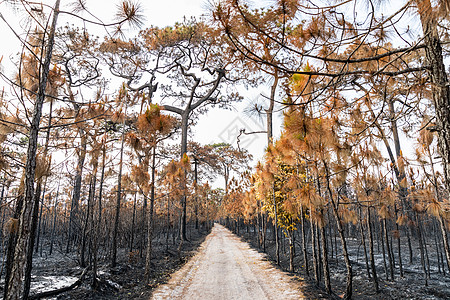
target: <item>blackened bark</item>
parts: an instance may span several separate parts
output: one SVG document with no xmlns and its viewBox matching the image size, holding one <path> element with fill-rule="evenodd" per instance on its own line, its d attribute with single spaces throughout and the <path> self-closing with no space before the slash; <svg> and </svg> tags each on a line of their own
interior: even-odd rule
<svg viewBox="0 0 450 300">
<path fill-rule="evenodd" d="M 46 46 L 45 59 L 41 70 L 38 93 L 36 101 L 34 105 L 33 114 L 28 135 L 29 139 L 28 143 L 27 156 L 25 170 L 25 192 L 23 205 L 19 216 L 17 242 L 15 248 L 10 277 L 5 285 L 7 289 L 4 300 L 21 299 L 27 299 L 29 291 L 26 286 L 26 278 L 27 258 L 30 251 L 33 252 L 33 241 L 34 237 L 33 226 L 33 217 L 36 205 L 39 201 L 39 197 L 36 197 L 34 187 L 36 164 L 36 156 L 38 144 L 38 136 L 43 104 L 46 97 L 46 90 L 47 82 L 53 49 L 55 32 L 59 11 L 60 0 L 56 0 L 53 12 L 53 18 L 49 34 L 49 38 Z"/>
<path fill-rule="evenodd" d="M 53 217 L 53 222 L 52 226 L 50 244 L 49 255 L 52 255 L 54 242 L 55 233 L 57 220 L 57 208 L 59 197 L 60 180 L 58 183 L 56 195 L 54 204 Z"/>
<path fill-rule="evenodd" d="M 376 293 L 379 293 L 379 287 L 376 269 L 375 259 L 374 256 L 374 252 L 373 237 L 371 219 L 370 207 L 368 205 L 367 210 L 367 225 L 368 229 L 369 245 L 370 265 L 371 265 L 372 275 L 374 285 Z"/>
<path fill-rule="evenodd" d="M 150 276 L 151 261 L 152 249 L 153 223 L 153 214 L 155 198 L 155 184 L 156 162 L 156 148 L 157 147 L 153 146 L 152 157 L 151 175 L 152 175 L 150 202 L 148 214 L 147 235 L 148 243 L 147 241 L 146 256 L 145 273 L 147 281 L 149 280 Z"/>
<path fill-rule="evenodd" d="M 323 161 L 324 167 L 326 174 L 326 181 L 327 189 L 331 202 L 334 215 L 336 222 L 339 235 L 341 242 L 342 249 L 347 272 L 346 277 L 346 288 L 343 299 L 351 299 L 352 295 L 352 279 L 353 281 L 352 267 L 347 247 L 347 243 L 345 238 L 343 225 L 339 215 L 337 203 L 334 199 L 330 184 L 330 178 L 329 169 L 324 159 Z"/>
<path fill-rule="evenodd" d="M 119 167 L 118 181 L 117 192 L 116 205 L 114 223 L 113 235 L 112 248 L 111 267 L 116 267 L 117 261 L 117 239 L 119 226 L 120 210 L 122 194 L 122 178 L 123 160 L 124 142 L 125 132 L 125 128 L 123 128 L 121 142 L 120 156 Z"/>
<path fill-rule="evenodd" d="M 366 241 L 364 231 L 364 229 L 362 217 L 362 211 L 360 207 L 359 208 L 359 224 L 361 237 L 363 246 L 365 261 L 366 269 L 368 278 L 370 279 L 371 277 L 367 252 Z"/>
<path fill-rule="evenodd" d="M 80 147 L 77 151 L 78 159 L 75 177 L 74 182 L 74 186 L 72 198 L 71 205 L 69 220 L 69 230 L 66 253 L 69 252 L 73 241 L 80 237 L 76 234 L 82 226 L 79 223 L 79 205 L 81 193 L 81 185 L 85 159 L 86 155 L 87 142 L 84 130 L 80 127 L 79 132 L 81 138 Z"/>
<path fill-rule="evenodd" d="M 306 275 L 309 276 L 309 269 L 307 253 L 306 236 L 306 232 L 305 228 L 306 224 L 305 219 L 303 208 L 303 205 L 300 205 L 300 211 L 301 217 L 300 215 L 301 220 L 302 240 L 302 247 L 304 266 L 306 271 Z"/>
<path fill-rule="evenodd" d="M 129 248 L 129 252 L 133 252 L 134 243 L 135 227 L 136 212 L 137 200 L 137 192 L 134 193 L 133 209 L 132 218 L 131 231 L 131 235 Z"/>
<path fill-rule="evenodd" d="M 325 227 L 321 226 L 320 230 L 321 234 L 322 256 L 322 263 L 324 278 L 325 288 L 327 292 L 331 295 L 332 293 L 330 277 L 330 273 L 328 259 L 328 254 L 327 243 Z"/>
<path fill-rule="evenodd" d="M 418 214 L 415 211 L 415 218 L 418 225 L 417 227 L 418 231 L 419 246 L 420 254 L 422 269 L 424 277 L 424 282 L 425 286 L 428 286 L 428 279 L 425 259 L 424 248 L 423 242 L 422 233 L 421 227 L 419 222 L 420 222 Z"/>
<path fill-rule="evenodd" d="M 184 190 L 183 195 L 181 198 L 181 205 L 182 209 L 181 212 L 180 235 L 180 242 L 187 241 L 187 206 L 186 199 L 187 201 L 186 192 L 183 185 L 182 189 Z M 187 152 L 187 139 L 188 123 L 190 111 L 186 111 L 182 116 L 182 130 L 181 153 L 181 158 L 182 160 L 184 156 Z M 185 178 L 188 174 L 184 174 Z"/>
<path fill-rule="evenodd" d="M 439 148 L 442 156 L 446 188 L 449 190 L 450 182 L 450 170 L 448 166 L 450 159 L 450 104 L 450 99 L 447 75 L 445 70 L 445 66 L 443 60 L 441 43 L 438 36 L 435 20 L 427 19 L 426 21 L 422 21 L 425 39 L 427 47 L 425 49 L 427 60 L 431 68 L 430 72 L 431 82 L 432 80 L 433 100 L 436 108 Z"/>
<path fill-rule="evenodd" d="M 277 265 L 281 264 L 280 263 L 280 244 L 278 232 L 278 211 L 275 194 L 275 187 L 273 184 L 272 189 L 273 187 L 272 195 L 273 199 L 274 215 L 274 231 L 276 250 L 276 257 Z"/>
<path fill-rule="evenodd" d="M 11 226 L 9 229 L 9 233 L 7 250 L 7 254 L 5 266 L 5 283 L 7 283 L 10 277 L 12 268 L 12 264 L 14 257 L 14 250 L 16 245 L 17 239 L 17 230 L 10 230 L 16 226 Z M 23 194 L 19 194 L 16 201 L 13 217 L 9 222 L 18 222 L 18 218 L 22 209 L 24 197 Z M 8 291 L 8 285 L 5 284 L 4 289 L 4 299 Z"/>
<path fill-rule="evenodd" d="M 384 235 L 385 239 L 386 250 L 388 254 L 389 266 L 391 280 L 394 280 L 394 269 L 393 260 L 390 242 L 389 241 L 388 231 L 387 226 L 387 221 L 385 217 L 382 222 L 383 222 Z"/>
<path fill-rule="evenodd" d="M 99 186 L 98 203 L 98 217 L 96 221 L 95 228 L 95 236 L 98 237 L 101 235 L 99 234 L 102 222 L 102 202 L 103 188 L 105 173 L 106 151 L 106 141 L 104 137 L 102 140 L 102 168 Z M 92 285 L 94 289 L 98 287 L 97 271 L 98 269 L 98 254 L 99 238 L 94 239 L 92 244 L 93 252 L 93 272 Z"/>
<path fill-rule="evenodd" d="M 311 243 L 313 259 L 313 265 L 315 282 L 317 286 L 318 286 L 320 282 L 320 278 L 318 261 L 316 245 L 316 241 L 315 226 L 314 222 L 313 223 L 311 219 L 310 225 L 311 233 Z"/>
<path fill-rule="evenodd" d="M 289 251 L 289 268 L 290 272 L 294 272 L 294 258 L 295 254 L 294 241 L 294 237 L 293 232 L 292 230 L 288 230 Z"/>
<path fill-rule="evenodd" d="M 437 19 L 427 15 L 427 11 L 421 9 L 419 12 L 424 37 L 426 60 L 429 67 L 429 73 L 431 82 L 432 98 L 436 114 L 436 122 L 439 150 L 442 160 L 442 164 L 444 172 L 444 183 L 447 193 L 450 193 L 450 169 L 449 165 L 450 161 L 450 86 L 444 63 L 441 41 L 439 36 Z M 450 260 L 450 251 L 448 245 L 447 236 L 444 229 L 442 232 L 444 240 L 444 245 L 448 264 Z M 429 0 L 415 0 L 426 7 L 432 7 Z"/>
</svg>

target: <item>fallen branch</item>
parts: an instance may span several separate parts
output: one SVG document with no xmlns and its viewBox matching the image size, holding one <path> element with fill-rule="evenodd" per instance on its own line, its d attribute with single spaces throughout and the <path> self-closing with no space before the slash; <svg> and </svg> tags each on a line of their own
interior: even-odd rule
<svg viewBox="0 0 450 300">
<path fill-rule="evenodd" d="M 29 297 L 30 300 L 35 300 L 47 297 L 51 297 L 67 291 L 71 290 L 81 285 L 88 270 L 88 268 L 85 268 L 82 273 L 79 279 L 69 286 L 60 288 L 59 289 L 47 291 L 36 294 Z"/>
</svg>

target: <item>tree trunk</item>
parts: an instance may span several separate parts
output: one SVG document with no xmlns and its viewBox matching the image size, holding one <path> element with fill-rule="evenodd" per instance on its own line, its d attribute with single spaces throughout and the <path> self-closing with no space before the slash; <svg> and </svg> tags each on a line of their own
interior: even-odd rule
<svg viewBox="0 0 450 300">
<path fill-rule="evenodd" d="M 97 169 L 95 166 L 91 176 L 88 197 L 87 210 L 84 224 L 83 229 L 82 241 L 81 246 L 81 253 L 80 257 L 81 267 L 84 268 L 86 267 L 86 243 L 88 242 L 92 245 L 91 241 L 94 237 L 92 236 L 93 224 L 93 216 L 94 202 L 96 182 L 96 175 Z"/>
<path fill-rule="evenodd" d="M 331 202 L 338 231 L 341 240 L 341 244 L 347 273 L 346 280 L 346 288 L 343 299 L 351 299 L 352 295 L 352 281 L 353 277 L 352 270 L 352 266 L 350 260 L 345 237 L 344 233 L 344 229 L 339 215 L 337 204 L 333 196 L 330 184 L 330 176 L 328 167 L 324 159 L 323 162 L 326 173 L 326 178 L 327 188 Z"/>
<path fill-rule="evenodd" d="M 180 245 L 183 241 L 187 241 L 187 213 L 186 192 L 183 187 L 184 193 L 180 200 L 181 204 L 181 210 L 180 231 Z M 181 160 L 187 152 L 187 142 L 188 126 L 188 122 L 190 111 L 186 111 L 182 116 L 182 122 L 181 129 L 182 133 L 181 150 Z M 184 176 L 186 177 L 187 175 L 185 172 Z"/>
<path fill-rule="evenodd" d="M 0 224 L 0 244 L 3 245 L 4 241 L 4 235 L 3 230 L 5 214 L 5 210 L 3 208 L 2 210 L 5 197 L 4 195 L 5 189 L 5 184 L 6 186 L 5 179 L 3 182 L 2 189 L 0 197 L 0 219 L 1 217 Z M 0 274 L 0 279 L 1 277 L 2 273 L 1 271 Z"/>
<path fill-rule="evenodd" d="M 137 192 L 135 192 L 134 197 L 133 208 L 132 219 L 131 230 L 131 234 L 129 250 L 130 253 L 133 252 L 135 228 L 136 211 L 137 199 Z"/>
<path fill-rule="evenodd" d="M 155 198 L 155 182 L 156 160 L 156 153 L 155 146 L 153 146 L 152 157 L 151 175 L 152 173 L 151 181 L 151 189 L 150 202 L 148 214 L 147 235 L 148 242 L 147 243 L 145 273 L 147 281 L 149 281 L 150 277 L 152 246 L 153 222 L 153 214 Z"/>
<path fill-rule="evenodd" d="M 306 226 L 305 218 L 303 210 L 303 205 L 300 205 L 301 222 L 302 238 L 302 247 L 304 266 L 306 271 L 306 275 L 309 276 L 309 267 L 308 263 L 306 239 L 306 235 L 305 224 Z"/>
<path fill-rule="evenodd" d="M 35 230 L 33 232 L 33 222 L 32 218 L 35 213 L 36 202 L 39 203 L 39 197 L 35 196 L 34 185 L 36 165 L 36 157 L 38 142 L 39 125 L 42 113 L 42 108 L 46 95 L 46 90 L 47 82 L 53 49 L 55 32 L 59 11 L 60 0 L 56 0 L 53 12 L 53 18 L 49 34 L 49 38 L 46 46 L 45 59 L 42 67 L 37 98 L 34 106 L 32 119 L 28 135 L 29 139 L 28 143 L 27 156 L 25 170 L 25 191 L 24 200 L 18 222 L 18 227 L 17 242 L 15 248 L 10 277 L 5 285 L 7 289 L 4 300 L 21 299 L 28 299 L 29 290 L 26 278 L 27 268 L 31 269 L 31 265 L 28 258 L 33 250 L 33 245 Z"/>
<path fill-rule="evenodd" d="M 272 195 L 273 199 L 274 215 L 274 231 L 276 250 L 276 255 L 277 265 L 280 265 L 280 245 L 278 233 L 278 218 L 277 205 L 275 195 L 275 188 L 273 184 L 272 186 Z"/>
<path fill-rule="evenodd" d="M 197 157 L 194 157 L 194 183 L 195 201 L 194 205 L 195 221 L 195 229 L 198 230 L 199 228 L 198 209 L 198 194 L 197 196 L 198 190 L 198 161 Z"/>
<path fill-rule="evenodd" d="M 423 240 L 423 244 L 426 261 L 426 275 L 429 280 L 430 278 L 430 264 L 428 250 L 427 244 L 427 240 L 426 235 L 422 235 Z M 421 231 L 423 232 L 423 229 L 421 224 L 418 224 L 418 227 L 419 225 Z"/>
<path fill-rule="evenodd" d="M 364 230 L 362 218 L 362 211 L 360 206 L 359 208 L 359 224 L 361 237 L 363 246 L 365 261 L 366 269 L 368 278 L 370 279 L 371 277 L 370 271 L 368 258 L 366 244 Z"/>
<path fill-rule="evenodd" d="M 36 241 L 35 251 L 36 255 L 37 254 L 39 250 L 40 238 L 41 233 L 42 217 L 44 203 L 45 191 L 45 186 L 42 195 L 42 197 L 39 210 L 39 215 L 38 220 Z M 51 201 L 51 196 L 49 200 Z"/>
<path fill-rule="evenodd" d="M 261 226 L 261 219 L 260 204 L 258 199 L 257 202 L 257 213 L 256 220 L 257 234 L 257 238 L 259 249 L 261 249 L 262 245 L 262 238 L 261 231 L 262 233 Z"/>
<path fill-rule="evenodd" d="M 388 270 L 386 260 L 386 254 L 384 234 L 383 227 L 384 229 L 383 223 L 384 222 L 380 221 L 381 229 L 381 243 L 382 247 L 383 263 L 384 268 L 385 278 L 387 281 L 389 279 Z"/>
<path fill-rule="evenodd" d="M 313 259 L 313 265 L 315 282 L 317 286 L 318 286 L 320 282 L 320 278 L 318 260 L 316 248 L 316 238 L 315 229 L 314 231 L 315 226 L 314 222 L 310 219 L 311 239 L 311 243 Z M 311 212 L 311 207 L 310 210 Z"/>
<path fill-rule="evenodd" d="M 320 234 L 319 224 L 317 222 L 314 227 L 316 238 L 315 240 L 317 244 L 316 245 L 317 255 L 318 271 L 319 279 L 319 283 L 322 279 L 322 256 Z"/>
<path fill-rule="evenodd" d="M 382 127 L 375 121 L 375 125 L 378 129 L 389 156 L 390 160 L 392 164 L 396 179 L 399 186 L 399 195 L 402 208 L 404 212 L 408 211 L 412 208 L 407 206 L 408 189 L 400 183 L 405 179 L 405 170 L 403 166 L 398 164 L 398 160 L 402 155 L 399 135 L 398 133 L 397 118 L 396 114 L 395 109 L 394 99 L 386 97 L 386 91 L 385 89 L 383 97 L 385 102 L 387 102 L 389 110 L 391 127 L 393 138 L 396 155 L 396 159 L 395 159 L 390 145 Z M 408 247 L 409 245 L 410 262 L 412 265 L 412 248 L 409 231 L 410 229 L 408 226 L 407 231 Z M 403 276 L 403 268 L 401 258 L 401 249 L 399 249 L 400 276 Z M 373 119 L 376 120 L 376 116 L 371 107 L 369 106 L 370 111 Z M 398 238 L 398 242 L 400 242 L 400 232 L 397 223 Z"/>
<path fill-rule="evenodd" d="M 386 250 L 388 254 L 389 265 L 390 273 L 391 280 L 394 281 L 394 270 L 393 259 L 392 255 L 391 246 L 389 242 L 389 239 L 387 225 L 387 221 L 385 217 L 383 220 L 384 235 L 386 244 Z"/>
<path fill-rule="evenodd" d="M 168 252 L 169 244 L 170 228 L 171 228 L 170 219 L 170 198 L 168 194 L 167 196 L 167 222 L 167 226 L 166 243 L 166 253 Z"/>
<path fill-rule="evenodd" d="M 369 239 L 369 251 L 370 259 L 372 274 L 373 281 L 376 293 L 379 293 L 379 287 L 376 269 L 376 267 L 374 255 L 374 248 L 373 241 L 372 226 L 371 221 L 370 206 L 368 206 L 367 209 L 367 223 Z"/>
<path fill-rule="evenodd" d="M 294 240 L 293 232 L 292 230 L 288 230 L 289 251 L 289 268 L 290 272 L 294 272 L 294 257 L 295 253 L 294 244 Z"/>
<path fill-rule="evenodd" d="M 444 172 L 444 184 L 447 192 L 450 192 L 450 167 L 449 169 L 450 158 L 450 87 L 443 57 L 442 48 L 437 24 L 438 18 L 429 16 L 432 6 L 430 0 L 415 0 L 422 7 L 429 7 L 429 10 L 423 9 L 419 11 L 423 32 L 425 47 L 426 61 L 431 82 L 432 98 L 434 105 L 436 116 L 436 124 L 439 150 L 442 160 L 442 164 Z"/>
<path fill-rule="evenodd" d="M 443 218 L 440 214 L 438 218 L 441 234 L 443 239 L 443 243 L 446 257 L 447 267 L 450 273 L 450 250 L 448 241 L 448 237 L 447 235 L 445 226 Z"/>
<path fill-rule="evenodd" d="M 79 131 L 81 139 L 80 145 L 81 147 L 77 150 L 78 156 L 78 160 L 74 182 L 74 186 L 72 198 L 71 205 L 69 220 L 69 231 L 66 252 L 69 253 L 71 247 L 71 243 L 79 237 L 74 233 L 77 233 L 81 227 L 79 223 L 79 204 L 81 193 L 82 176 L 83 172 L 86 153 L 87 143 L 85 134 L 84 130 L 80 127 Z"/>
<path fill-rule="evenodd" d="M 445 226 L 444 220 L 441 214 L 440 213 L 437 217 L 439 223 L 442 240 L 446 257 L 447 266 L 450 273 L 450 250 L 448 240 L 448 238 Z M 431 150 L 429 144 L 427 148 L 428 157 L 429 157 L 432 174 L 434 190 L 435 190 L 436 199 L 441 202 L 441 195 L 439 191 L 439 185 L 434 166 L 434 162 L 432 156 Z"/>
<path fill-rule="evenodd" d="M 325 228 L 324 226 L 321 226 L 320 230 L 321 234 L 322 248 L 322 263 L 324 278 L 325 288 L 328 294 L 332 294 L 331 284 L 330 279 L 330 275 L 328 259 L 327 242 Z"/>
<path fill-rule="evenodd" d="M 95 223 L 95 235 L 97 238 L 93 240 L 92 246 L 93 250 L 93 272 L 92 285 L 95 290 L 98 286 L 98 280 L 97 275 L 98 263 L 97 265 L 98 260 L 97 256 L 98 254 L 99 238 L 100 234 L 100 230 L 102 222 L 102 204 L 103 188 L 105 173 L 106 151 L 106 140 L 104 136 L 102 139 L 102 168 L 100 180 L 99 184 L 98 205 L 98 215 L 97 219 Z"/>
<path fill-rule="evenodd" d="M 406 231 L 407 237 L 409 258 L 409 263 L 412 264 L 413 262 L 413 253 L 411 239 L 412 234 L 411 233 L 411 226 L 407 225 Z"/>
<path fill-rule="evenodd" d="M 417 224 L 418 224 L 417 229 L 418 229 L 419 247 L 420 252 L 421 262 L 424 278 L 425 287 L 426 286 L 428 286 L 428 279 L 426 267 L 425 262 L 424 246 L 423 243 L 422 232 L 421 227 L 419 222 L 420 222 L 418 214 L 415 211 L 415 216 Z"/>
<path fill-rule="evenodd" d="M 7 249 L 7 256 L 5 266 L 6 264 L 5 273 L 5 283 L 8 282 L 11 275 L 13 261 L 14 259 L 14 251 L 16 246 L 17 240 L 17 230 L 9 230 L 9 235 Z M 21 190 L 17 198 L 14 213 L 9 222 L 18 222 L 19 215 L 22 209 L 24 197 Z M 8 285 L 5 284 L 4 289 L 4 299 L 8 291 Z M 11 226 L 10 229 L 14 229 L 14 226 Z"/>
<path fill-rule="evenodd" d="M 120 157 L 119 166 L 118 182 L 117 191 L 116 206 L 114 222 L 112 248 L 111 267 L 115 268 L 117 261 L 117 239 L 119 223 L 120 213 L 121 200 L 122 194 L 122 177 L 123 159 L 124 141 L 125 133 L 125 129 L 123 129 L 121 141 Z"/>
<path fill-rule="evenodd" d="M 60 182 L 58 179 L 58 185 L 55 200 L 54 204 L 53 219 L 52 227 L 51 232 L 50 244 L 49 255 L 52 255 L 53 249 L 54 239 L 56 227 L 57 217 L 57 209 L 59 194 Z"/>
<path fill-rule="evenodd" d="M 276 68 L 274 71 L 274 81 L 271 88 L 271 92 L 269 100 L 269 105 L 268 109 L 265 110 L 266 114 L 267 128 L 267 133 L 268 145 L 274 144 L 273 143 L 273 112 L 274 108 L 276 91 L 278 84 L 279 79 L 278 75 L 278 71 Z"/>
</svg>

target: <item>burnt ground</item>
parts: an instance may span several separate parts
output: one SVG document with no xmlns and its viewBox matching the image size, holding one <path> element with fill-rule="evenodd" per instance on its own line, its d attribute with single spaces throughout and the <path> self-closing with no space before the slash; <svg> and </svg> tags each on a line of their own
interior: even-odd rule
<svg viewBox="0 0 450 300">
<path fill-rule="evenodd" d="M 112 270 L 108 265 L 108 255 L 104 253 L 99 265 L 99 272 L 102 283 L 98 290 L 93 290 L 90 285 L 92 278 L 88 272 L 81 286 L 48 299 L 149 299 L 153 290 L 157 285 L 167 282 L 171 274 L 177 270 L 196 253 L 196 249 L 202 243 L 209 232 L 205 230 L 198 232 L 194 230 L 189 230 L 189 242 L 183 243 L 181 253 L 177 252 L 178 242 L 174 245 L 170 242 L 170 250 L 166 252 L 165 241 L 154 240 L 151 281 L 148 286 L 144 281 L 144 258 L 132 257 L 123 249 L 118 253 L 118 266 Z M 450 299 L 450 274 L 439 272 L 434 244 L 428 244 L 428 248 L 431 271 L 427 287 L 425 283 L 420 258 L 420 253 L 417 246 L 413 244 L 414 252 L 413 263 L 409 263 L 407 243 L 402 240 L 402 253 L 405 276 L 401 278 L 397 267 L 395 271 L 395 280 L 386 280 L 382 254 L 375 241 L 375 255 L 377 263 L 377 270 L 381 291 L 378 295 L 374 292 L 373 283 L 367 278 L 363 249 L 360 243 L 355 239 L 348 239 L 349 251 L 351 255 L 354 279 L 353 284 L 353 299 Z M 82 273 L 76 254 L 67 255 L 61 250 L 55 251 L 53 255 L 46 257 L 46 250 L 44 246 L 43 255 L 34 259 L 32 294 L 36 291 L 50 290 L 73 283 Z M 321 286 L 316 286 L 311 274 L 310 279 L 305 275 L 300 248 L 296 246 L 295 266 L 297 271 L 289 275 L 303 282 L 305 296 L 309 299 L 331 299 Z M 336 295 L 342 295 L 345 287 L 345 265 L 341 255 L 335 253 L 329 256 L 332 285 L 333 290 Z M 273 236 L 268 232 L 268 240 L 266 244 L 267 260 L 271 261 L 274 266 L 275 250 Z M 256 238 L 253 234 L 241 229 L 240 236 L 254 248 L 259 251 Z M 288 256 L 288 246 L 281 247 L 281 260 L 280 269 L 286 271 L 289 265 Z M 394 244 L 395 258 L 398 259 L 396 246 Z M 338 241 L 338 251 L 340 246 Z"/>
<path fill-rule="evenodd" d="M 81 285 L 71 290 L 46 299 L 75 299 L 79 300 L 88 299 L 149 299 L 153 290 L 157 285 L 167 282 L 171 274 L 180 268 L 195 254 L 198 247 L 209 233 L 209 231 L 192 229 L 188 231 L 189 242 L 184 242 L 180 251 L 178 251 L 179 242 L 177 241 L 173 245 L 171 239 L 168 252 L 166 249 L 165 240 L 154 240 L 153 244 L 152 265 L 150 284 L 145 284 L 144 273 L 145 253 L 141 259 L 138 253 L 130 257 L 129 253 L 123 249 L 118 250 L 118 261 L 116 268 L 109 268 L 106 254 L 99 264 L 99 277 L 101 281 L 99 288 L 95 290 L 91 288 L 92 275 L 87 271 Z M 43 256 L 36 256 L 33 264 L 32 289 L 31 296 L 37 291 L 41 292 L 67 286 L 80 277 L 83 271 L 80 267 L 75 254 L 66 255 L 61 251 L 57 251 L 51 256 L 45 258 L 45 248 Z"/>
<path fill-rule="evenodd" d="M 409 254 L 406 239 L 402 243 L 402 257 L 404 273 L 404 277 L 400 277 L 397 258 L 397 244 L 394 245 L 395 259 L 396 266 L 394 280 L 386 280 L 381 247 L 379 253 L 376 241 L 374 248 L 377 272 L 381 291 L 377 294 L 374 289 L 372 281 L 368 279 L 365 262 L 363 248 L 360 242 L 355 239 L 348 239 L 348 245 L 353 271 L 353 299 L 361 300 L 370 299 L 384 300 L 395 299 L 425 299 L 429 300 L 440 299 L 450 299 L 450 273 L 446 271 L 445 275 L 438 270 L 437 258 L 434 249 L 434 244 L 428 244 L 428 249 L 430 264 L 430 277 L 426 287 L 421 263 L 419 248 L 414 244 L 418 242 L 413 240 L 413 263 L 409 263 Z M 316 286 L 313 276 L 311 265 L 309 279 L 305 274 L 300 247 L 296 247 L 296 253 L 294 262 L 295 270 L 291 275 L 307 283 L 304 293 L 308 299 L 329 299 L 338 297 L 343 295 L 345 288 L 346 272 L 345 265 L 342 255 L 329 256 L 331 283 L 334 297 L 328 295 L 322 285 Z M 275 244 L 273 235 L 269 233 L 266 245 L 266 257 L 276 266 Z M 246 241 L 255 249 L 262 252 L 258 245 L 255 235 L 244 228 L 238 233 L 242 240 Z M 289 268 L 288 246 L 286 241 L 286 245 L 281 247 L 280 256 L 280 269 L 286 272 Z M 338 252 L 340 250 L 339 238 L 337 239 Z M 312 254 L 309 252 L 309 257 L 312 265 Z M 311 251 L 309 244 L 307 249 Z M 387 267 L 389 266 L 386 256 Z"/>
</svg>

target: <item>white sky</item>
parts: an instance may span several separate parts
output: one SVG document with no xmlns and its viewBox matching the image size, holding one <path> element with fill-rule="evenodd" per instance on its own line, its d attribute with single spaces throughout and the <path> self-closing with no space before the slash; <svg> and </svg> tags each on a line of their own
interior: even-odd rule
<svg viewBox="0 0 450 300">
<path fill-rule="evenodd" d="M 242 113 L 249 101 L 269 92 L 269 87 L 263 85 L 256 90 L 250 91 L 242 90 L 245 99 L 231 110 L 211 109 L 208 114 L 201 117 L 198 123 L 193 129 L 193 140 L 202 144 L 225 142 L 237 146 L 237 135 L 240 129 L 245 128 L 246 132 L 259 131 L 265 130 L 265 121 L 256 117 L 251 118 Z M 181 0 L 159 1 L 153 0 L 141 1 L 145 22 L 144 28 L 152 25 L 160 27 L 172 25 L 176 22 L 181 22 L 184 17 L 197 16 L 207 13 L 207 0 Z M 10 64 L 11 57 L 20 51 L 20 44 L 4 22 L 0 19 L 0 57 L 3 56 L 2 65 L 8 75 L 12 75 L 14 71 Z M 92 12 L 106 23 L 113 19 L 116 6 L 121 1 L 93 0 L 87 0 L 87 6 Z M 255 163 L 263 156 L 267 141 L 265 133 L 251 136 L 243 136 L 240 145 L 246 148 L 253 154 Z M 1 12 L 7 20 L 17 28 L 21 16 L 5 10 L 4 3 L 0 6 Z M 61 16 L 58 23 L 61 27 L 67 23 L 81 25 L 74 17 Z M 274 131 L 276 137 L 280 130 L 281 118 L 275 118 Z M 103 29 L 88 30 L 101 37 L 105 35 Z M 61 0 L 62 10 L 73 1 Z M 135 31 L 125 32 L 129 37 L 133 37 Z M 53 6 L 54 0 L 43 1 Z M 222 186 L 221 179 L 213 185 Z M 0 86 L 4 85 L 3 81 Z"/>
<path fill-rule="evenodd" d="M 242 103 L 236 104 L 232 110 L 212 109 L 206 115 L 202 116 L 197 124 L 192 130 L 194 134 L 192 140 L 204 144 L 223 142 L 227 142 L 236 147 L 239 130 L 245 128 L 247 132 L 265 130 L 265 122 L 261 119 L 246 116 L 243 112 L 250 100 L 269 94 L 269 85 L 263 83 L 259 88 L 251 91 L 241 90 L 245 99 Z M 145 18 L 144 28 L 152 25 L 160 27 L 172 25 L 176 22 L 181 22 L 183 17 L 198 16 L 207 13 L 207 0 L 168 0 L 164 1 L 156 0 L 140 0 Z M 20 51 L 20 44 L 4 22 L 0 20 L 0 57 L 4 56 L 2 64 L 9 76 L 14 71 L 9 71 L 8 65 L 10 61 L 9 57 Z M 106 0 L 87 0 L 87 7 L 96 15 L 106 22 L 113 19 L 116 6 L 121 1 L 117 0 L 110 1 Z M 267 141 L 265 134 L 256 135 L 243 137 L 241 141 L 241 146 L 246 148 L 255 156 L 254 163 L 263 156 Z M 10 11 L 5 10 L 5 4 L 1 2 L 0 11 L 7 20 L 16 26 L 21 18 Z M 278 137 L 281 130 L 281 113 L 274 119 L 274 135 Z M 60 26 L 70 23 L 78 24 L 75 18 L 66 17 L 59 19 Z M 88 30 L 101 37 L 105 35 L 104 29 Z M 404 1 L 390 3 L 388 7 L 391 11 Z M 62 7 L 66 6 L 74 0 L 62 0 Z M 223 186 L 221 178 L 213 184 L 217 186 Z M 131 31 L 126 34 L 131 38 L 136 33 Z M 45 3 L 54 4 L 55 0 L 45 0 Z M 408 26 L 418 27 L 413 22 Z M 0 88 L 4 83 L 0 82 Z M 381 146 L 382 152 L 385 147 Z"/>
</svg>

